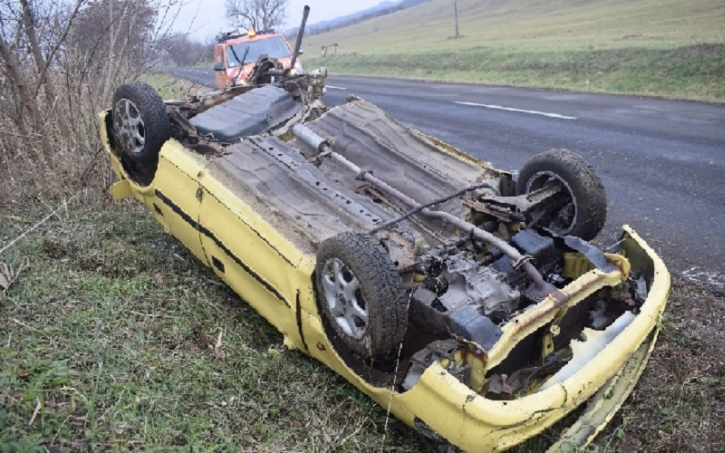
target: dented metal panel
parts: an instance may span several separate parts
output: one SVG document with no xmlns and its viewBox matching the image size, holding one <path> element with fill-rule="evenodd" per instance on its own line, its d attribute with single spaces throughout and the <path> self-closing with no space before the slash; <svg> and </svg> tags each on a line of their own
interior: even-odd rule
<svg viewBox="0 0 725 453">
<path fill-rule="evenodd" d="M 113 147 L 109 113 L 102 115 L 102 138 L 120 182 L 111 189 L 116 199 L 133 195 L 151 211 L 160 223 L 283 334 L 286 347 L 301 350 L 324 363 L 414 429 L 467 451 L 501 451 L 538 434 L 588 400 L 589 408 L 553 448 L 586 445 L 606 423 L 631 391 L 649 356 L 669 290 L 669 275 L 663 263 L 635 232 L 626 227 L 616 253 L 603 253 L 578 237 L 560 237 L 538 224 L 542 216 L 564 212 L 571 201 L 559 177 L 549 177 L 537 191 L 515 196 L 510 173 L 497 170 L 437 140 L 402 125 L 373 105 L 357 98 L 325 113 L 300 87 L 320 87 L 316 78 L 284 85 L 300 114 L 280 126 L 227 144 L 201 137 L 188 119 L 200 111 L 210 112 L 229 98 L 204 100 L 197 105 L 168 105 L 181 136 L 165 141 L 151 182 L 136 178 L 128 156 Z M 395 354 L 365 357 L 348 346 L 327 317 L 315 278 L 326 271 L 317 262 L 320 244 L 350 230 L 374 238 L 365 246 L 385 255 L 373 257 L 379 272 L 388 271 L 394 276 L 377 282 L 399 281 L 395 301 L 405 301 L 405 333 Z M 345 262 L 345 271 L 338 270 L 332 285 L 361 285 L 359 267 Z M 320 138 L 312 148 L 292 135 L 307 128 Z M 357 291 L 337 292 L 357 299 Z M 292 127 L 306 119 L 304 127 Z"/>
</svg>

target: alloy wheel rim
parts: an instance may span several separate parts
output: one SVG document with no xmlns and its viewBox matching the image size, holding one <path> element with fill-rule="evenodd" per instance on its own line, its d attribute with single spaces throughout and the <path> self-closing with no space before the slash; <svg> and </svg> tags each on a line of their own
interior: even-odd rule
<svg viewBox="0 0 725 453">
<path fill-rule="evenodd" d="M 121 99 L 116 104 L 114 114 L 114 122 L 118 133 L 122 148 L 133 154 L 139 154 L 144 150 L 146 139 L 145 125 L 138 108 L 133 102 L 128 99 Z"/>
<path fill-rule="evenodd" d="M 357 340 L 362 339 L 366 332 L 369 318 L 365 302 L 362 296 L 360 283 L 346 264 L 338 258 L 331 258 L 326 261 L 323 267 L 321 279 L 325 301 L 330 314 L 337 325 L 345 334 Z"/>
</svg>

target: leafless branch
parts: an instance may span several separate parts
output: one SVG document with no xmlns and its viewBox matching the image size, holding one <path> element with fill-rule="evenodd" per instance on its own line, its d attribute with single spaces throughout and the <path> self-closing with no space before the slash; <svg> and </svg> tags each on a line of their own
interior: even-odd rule
<svg viewBox="0 0 725 453">
<path fill-rule="evenodd" d="M 268 30 L 282 25 L 286 17 L 286 12 L 288 4 L 288 0 L 226 0 L 225 4 L 228 17 L 234 22 L 233 25 L 255 30 Z"/>
</svg>

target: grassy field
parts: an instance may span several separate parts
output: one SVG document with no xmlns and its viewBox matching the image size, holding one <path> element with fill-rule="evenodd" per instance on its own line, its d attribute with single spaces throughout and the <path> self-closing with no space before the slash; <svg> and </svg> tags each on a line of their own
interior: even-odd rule
<svg viewBox="0 0 725 453">
<path fill-rule="evenodd" d="M 167 74 L 159 72 L 146 72 L 139 80 L 154 87 L 161 98 L 165 100 L 174 99 L 185 99 L 186 95 L 191 94 L 197 94 L 195 92 L 198 87 L 191 82 L 175 78 Z M 195 91 L 191 91 L 193 87 Z"/>
<path fill-rule="evenodd" d="M 725 102 L 725 3 L 711 0 L 694 0 L 690 2 L 642 0 L 627 2 L 612 0 L 588 1 L 560 0 L 512 0 L 458 0 L 461 38 L 451 39 L 454 32 L 452 2 L 448 0 L 434 0 L 420 6 L 324 34 L 310 36 L 305 39 L 307 67 L 327 66 L 333 74 L 356 74 L 570 89 L 584 91 L 631 93 Z M 318 49 L 338 43 L 337 52 L 330 48 L 327 57 L 321 59 Z"/>
<path fill-rule="evenodd" d="M 15 282 L 0 297 L 0 452 L 39 451 L 52 444 L 66 451 L 316 451 L 357 451 L 435 452 L 439 449 L 387 414 L 338 376 L 301 353 L 285 351 L 279 334 L 176 242 L 135 202 L 111 203 L 103 194 L 87 193 L 74 200 L 50 220 L 0 256 L 0 262 L 20 271 Z M 632 397 L 589 451 L 722 451 L 725 447 L 722 420 L 725 414 L 724 294 L 676 279 L 660 339 L 649 366 Z M 48 213 L 54 202 L 43 208 L 12 204 L 0 213 L 0 246 L 8 243 Z M 557 428 L 517 449 L 522 452 L 541 452 L 559 432 Z"/>
</svg>

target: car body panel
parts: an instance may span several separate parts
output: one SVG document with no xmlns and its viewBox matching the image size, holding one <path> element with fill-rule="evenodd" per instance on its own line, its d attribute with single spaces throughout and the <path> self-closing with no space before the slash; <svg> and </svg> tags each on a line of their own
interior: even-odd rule
<svg viewBox="0 0 725 453">
<path fill-rule="evenodd" d="M 316 191 L 313 177 L 324 178 L 341 170 L 323 165 L 306 173 L 305 149 L 299 142 L 285 142 L 269 136 L 250 138 L 224 156 L 201 156 L 172 138 L 161 148 L 157 176 L 146 188 L 131 181 L 103 126 L 101 133 L 113 167 L 121 181 L 111 190 L 115 198 L 133 196 L 148 208 L 162 225 L 266 319 L 282 333 L 287 348 L 298 349 L 327 365 L 409 426 L 428 430 L 465 451 L 497 451 L 507 449 L 546 429 L 589 399 L 595 409 L 571 429 L 562 442 L 584 445 L 605 425 L 633 388 L 649 357 L 668 295 L 670 276 L 661 260 L 631 228 L 624 227 L 621 253 L 605 255 L 615 270 L 603 271 L 590 266 L 579 266 L 575 281 L 519 314 L 502 328 L 502 336 L 488 352 L 475 349 L 478 356 L 472 359 L 484 372 L 502 362 L 517 344 L 601 288 L 617 285 L 628 278 L 631 266 L 650 274 L 652 284 L 639 314 L 590 361 L 565 380 L 535 393 L 510 400 L 490 400 L 451 374 L 449 363 L 438 361 L 431 364 L 409 390 L 372 385 L 349 366 L 328 337 L 318 306 L 314 284 L 315 250 L 318 243 L 338 231 L 366 226 L 370 216 L 356 216 L 335 204 L 335 190 L 345 188 L 327 179 L 330 188 Z M 400 139 L 410 151 L 370 153 L 388 159 L 395 158 L 394 171 L 415 181 L 408 186 L 402 177 L 394 181 L 401 191 L 421 190 L 422 175 L 430 170 L 425 155 L 421 155 L 418 147 L 443 156 L 439 161 L 446 163 L 435 168 L 435 181 L 425 187 L 427 199 L 450 191 L 449 185 L 471 184 L 472 173 L 494 171 L 490 166 L 386 118 L 363 102 L 344 109 L 334 109 L 308 126 L 322 134 L 333 136 L 349 157 L 357 154 L 354 135 L 345 135 L 341 122 L 354 125 L 356 130 Z M 305 222 L 304 208 L 295 213 L 294 204 L 305 206 L 304 197 L 315 201 L 322 220 Z M 345 199 L 343 205 L 357 204 L 386 220 L 391 217 L 372 203 L 359 199 Z M 348 220 L 334 226 L 324 214 L 327 208 L 331 214 Z M 403 146 L 377 143 L 388 150 L 407 149 Z M 364 150 L 370 143 L 360 139 L 357 147 Z M 297 158 L 287 153 L 289 147 L 297 148 Z M 389 165 L 381 164 L 375 171 L 389 171 Z M 105 112 L 101 124 L 108 124 Z"/>
<path fill-rule="evenodd" d="M 631 356 L 625 364 L 597 393 L 588 405 L 586 410 L 568 430 L 564 432 L 557 442 L 550 446 L 548 451 L 552 453 L 563 451 L 577 451 L 578 446 L 588 445 L 607 424 L 621 407 L 634 388 L 645 368 L 656 343 L 658 331 L 656 328 Z"/>
</svg>

